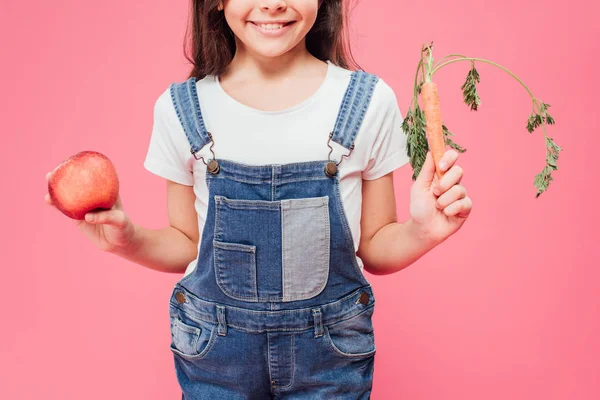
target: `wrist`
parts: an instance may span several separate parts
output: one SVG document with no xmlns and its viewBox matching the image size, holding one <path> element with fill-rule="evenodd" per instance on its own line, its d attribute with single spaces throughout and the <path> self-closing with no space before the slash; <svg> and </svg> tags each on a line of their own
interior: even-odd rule
<svg viewBox="0 0 600 400">
<path fill-rule="evenodd" d="M 417 241 L 422 244 L 429 248 L 433 248 L 442 242 L 442 240 L 438 239 L 430 229 L 426 226 L 417 222 L 411 218 L 406 222 L 409 234 Z"/>
<path fill-rule="evenodd" d="M 143 245 L 144 237 L 143 233 L 143 228 L 135 224 L 131 223 L 129 227 L 127 228 L 130 232 L 124 236 L 129 238 L 121 243 L 123 244 L 118 244 L 108 250 L 111 253 L 122 256 L 129 255 L 136 253 Z"/>
</svg>

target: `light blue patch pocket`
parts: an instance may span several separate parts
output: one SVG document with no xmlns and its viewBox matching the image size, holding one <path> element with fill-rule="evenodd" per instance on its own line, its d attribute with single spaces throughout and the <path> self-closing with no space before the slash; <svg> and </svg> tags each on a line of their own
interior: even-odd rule
<svg viewBox="0 0 600 400">
<path fill-rule="evenodd" d="M 329 199 L 326 195 L 325 197 L 290 199 L 281 200 L 282 254 L 282 267 L 283 301 L 292 301 L 308 299 L 313 297 L 320 293 L 326 285 L 329 272 L 330 244 Z"/>
</svg>

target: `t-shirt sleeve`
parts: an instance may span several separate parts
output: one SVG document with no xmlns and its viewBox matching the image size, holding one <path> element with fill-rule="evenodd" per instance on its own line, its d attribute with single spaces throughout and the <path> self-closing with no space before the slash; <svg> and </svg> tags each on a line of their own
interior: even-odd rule
<svg viewBox="0 0 600 400">
<path fill-rule="evenodd" d="M 373 97 L 375 101 L 371 106 L 382 107 L 381 118 L 382 120 L 374 125 L 379 127 L 372 146 L 367 166 L 362 173 L 362 178 L 366 180 L 373 180 L 381 177 L 391 172 L 408 163 L 409 159 L 406 147 L 406 136 L 402 128 L 403 117 L 399 108 L 395 94 L 393 90 L 387 83 L 380 79 L 375 89 L 379 91 L 377 99 L 375 99 L 375 92 Z"/>
<path fill-rule="evenodd" d="M 193 186 L 194 182 L 190 152 L 188 142 L 180 122 L 175 111 L 171 98 L 169 89 L 162 93 L 156 101 L 154 107 L 154 118 L 152 131 L 146 156 L 143 165 L 149 171 L 159 176 L 178 183 L 189 186 Z"/>
</svg>

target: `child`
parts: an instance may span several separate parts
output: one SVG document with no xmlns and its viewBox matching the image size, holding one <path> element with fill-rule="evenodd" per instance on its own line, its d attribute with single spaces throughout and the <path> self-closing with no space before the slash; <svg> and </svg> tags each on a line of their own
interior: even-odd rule
<svg viewBox="0 0 600 400">
<path fill-rule="evenodd" d="M 156 100 L 154 126 L 144 167 L 167 180 L 169 227 L 153 231 L 132 223 L 119 200 L 112 210 L 90 213 L 78 225 L 100 248 L 155 270 L 186 273 L 173 289 L 170 300 L 171 346 L 176 372 L 185 399 L 368 399 L 371 393 L 375 348 L 372 321 L 375 300 L 371 287 L 361 271 L 388 275 L 406 267 L 459 229 L 471 211 L 471 202 L 460 183 L 462 171 L 455 163 L 459 154 L 448 150 L 440 167 L 447 172 L 439 182 L 429 153 L 410 195 L 410 219 L 402 224 L 396 221 L 392 171 L 408 162 L 405 136 L 401 129 L 402 118 L 392 89 L 375 75 L 352 69 L 344 28 L 347 24 L 343 0 L 194 0 L 193 5 L 192 73 L 187 81 L 173 84 Z"/>
</svg>

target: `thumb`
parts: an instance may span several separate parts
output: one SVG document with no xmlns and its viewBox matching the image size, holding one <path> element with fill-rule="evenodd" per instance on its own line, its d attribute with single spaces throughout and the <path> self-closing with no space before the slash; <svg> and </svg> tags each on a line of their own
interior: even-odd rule
<svg viewBox="0 0 600 400">
<path fill-rule="evenodd" d="M 96 211 L 86 213 L 85 217 L 85 221 L 91 224 L 105 224 L 110 225 L 116 228 L 122 229 L 127 225 L 128 219 L 124 211 L 117 209 L 112 209 L 108 210 Z"/>
<path fill-rule="evenodd" d="M 436 170 L 431 151 L 427 151 L 426 158 L 423 164 L 416 181 L 420 187 L 425 188 L 429 188 L 433 182 Z"/>
</svg>

